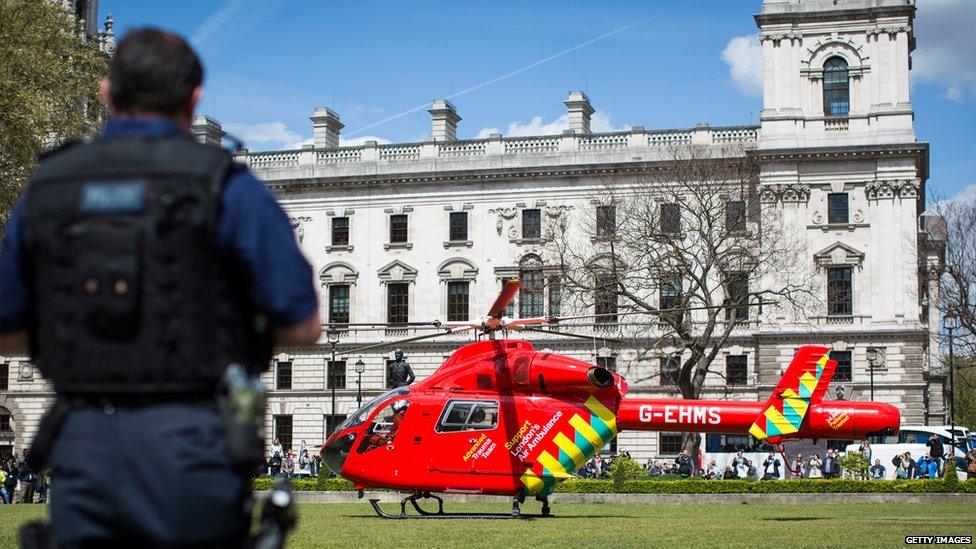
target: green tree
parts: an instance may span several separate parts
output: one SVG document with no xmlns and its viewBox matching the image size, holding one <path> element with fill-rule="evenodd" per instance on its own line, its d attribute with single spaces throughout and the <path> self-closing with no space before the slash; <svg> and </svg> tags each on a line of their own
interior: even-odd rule
<svg viewBox="0 0 976 549">
<path fill-rule="evenodd" d="M 99 51 L 97 43 L 87 38 L 71 12 L 59 0 L 0 0 L 0 229 L 4 224 L 12 206 L 35 165 L 38 154 L 70 140 L 90 135 L 98 128 L 104 112 L 98 97 L 98 81 L 107 73 L 108 57 Z"/>
</svg>

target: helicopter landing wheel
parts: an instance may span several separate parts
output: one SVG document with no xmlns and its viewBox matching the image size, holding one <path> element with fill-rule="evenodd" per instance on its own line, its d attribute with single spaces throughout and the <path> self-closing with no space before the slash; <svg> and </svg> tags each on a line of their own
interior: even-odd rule
<svg viewBox="0 0 976 549">
<path fill-rule="evenodd" d="M 541 513 L 543 517 L 548 517 L 552 516 L 551 513 L 551 509 L 549 503 L 548 497 L 536 498 L 542 502 L 542 506 Z"/>
</svg>

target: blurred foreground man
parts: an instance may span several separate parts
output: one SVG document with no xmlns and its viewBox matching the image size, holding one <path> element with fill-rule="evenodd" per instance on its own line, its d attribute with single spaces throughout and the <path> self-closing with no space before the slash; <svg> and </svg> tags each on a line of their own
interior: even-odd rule
<svg viewBox="0 0 976 549">
<path fill-rule="evenodd" d="M 264 453 L 258 431 L 236 420 L 226 394 L 268 367 L 273 344 L 312 345 L 321 332 L 311 268 L 298 249 L 289 222 L 268 189 L 220 148 L 198 144 L 188 135 L 195 107 L 201 96 L 202 68 L 197 56 L 182 38 L 159 30 L 140 29 L 122 39 L 101 92 L 112 114 L 102 136 L 89 143 L 66 146 L 44 158 L 9 220 L 0 255 L 0 355 L 26 351 L 58 393 L 57 401 L 42 423 L 31 455 L 53 468 L 52 527 L 55 541 L 64 546 L 241 546 L 249 526 L 250 474 Z"/>
</svg>

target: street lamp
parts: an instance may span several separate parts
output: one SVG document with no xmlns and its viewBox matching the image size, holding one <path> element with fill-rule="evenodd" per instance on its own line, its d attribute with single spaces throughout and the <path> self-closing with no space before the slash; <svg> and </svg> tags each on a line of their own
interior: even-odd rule
<svg viewBox="0 0 976 549">
<path fill-rule="evenodd" d="M 880 357 L 880 353 L 878 349 L 874 347 L 867 347 L 867 360 L 869 363 L 870 385 L 870 400 L 874 402 L 874 370 Z"/>
<path fill-rule="evenodd" d="M 331 411 L 332 421 L 335 422 L 336 414 L 336 402 L 335 385 L 334 380 L 331 375 L 331 369 L 335 368 L 336 356 L 336 350 L 339 339 L 339 331 L 330 326 L 327 331 L 327 340 L 331 349 L 331 361 L 327 367 L 326 376 L 326 380 L 331 390 Z M 327 433 L 329 436 L 331 433 Z"/>
<path fill-rule="evenodd" d="M 357 408 L 360 408 L 362 404 L 361 379 L 363 373 L 365 369 L 365 365 L 361 358 L 355 363 L 355 371 L 357 374 Z"/>
<path fill-rule="evenodd" d="M 955 314 L 950 311 L 945 314 L 943 321 L 943 328 L 948 332 L 949 348 L 949 361 L 948 365 L 950 385 L 950 407 L 951 429 L 950 437 L 952 449 L 952 459 L 955 460 L 956 452 L 956 439 L 954 415 L 954 400 L 955 396 L 954 389 L 954 352 L 953 348 L 954 338 L 954 330 L 959 327 L 959 319 Z"/>
</svg>

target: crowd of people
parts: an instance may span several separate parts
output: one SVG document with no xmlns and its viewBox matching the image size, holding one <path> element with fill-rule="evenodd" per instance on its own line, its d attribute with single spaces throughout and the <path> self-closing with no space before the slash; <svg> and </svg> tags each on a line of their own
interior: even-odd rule
<svg viewBox="0 0 976 549">
<path fill-rule="evenodd" d="M 276 437 L 272 444 L 269 457 L 258 472 L 262 475 L 268 475 L 275 478 L 312 478 L 317 477 L 321 468 L 321 457 L 317 454 L 313 456 L 310 453 L 305 441 L 303 440 L 298 451 L 283 447 L 280 441 Z"/>
<path fill-rule="evenodd" d="M 44 470 L 40 474 L 30 469 L 26 461 L 26 456 L 19 456 L 15 454 L 0 461 L 0 500 L 3 504 L 24 503 L 46 503 L 49 498 L 51 482 L 51 474 L 49 469 Z"/>
</svg>

